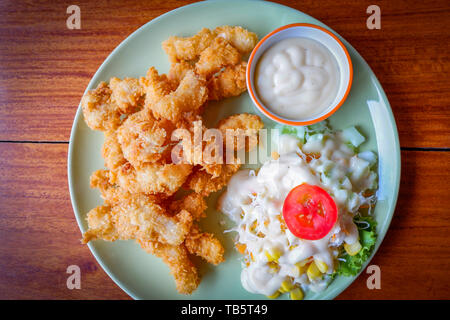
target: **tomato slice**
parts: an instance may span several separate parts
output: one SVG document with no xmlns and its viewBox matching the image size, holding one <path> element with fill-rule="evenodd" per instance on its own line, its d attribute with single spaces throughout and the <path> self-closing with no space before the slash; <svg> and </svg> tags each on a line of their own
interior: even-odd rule
<svg viewBox="0 0 450 320">
<path fill-rule="evenodd" d="M 292 189 L 287 196 L 283 205 L 283 216 L 287 226 L 294 235 L 302 239 L 311 240 L 317 240 L 322 238 L 328 234 L 334 225 L 337 219 L 337 207 L 334 201 L 326 191 L 317 186 L 304 183 Z"/>
</svg>

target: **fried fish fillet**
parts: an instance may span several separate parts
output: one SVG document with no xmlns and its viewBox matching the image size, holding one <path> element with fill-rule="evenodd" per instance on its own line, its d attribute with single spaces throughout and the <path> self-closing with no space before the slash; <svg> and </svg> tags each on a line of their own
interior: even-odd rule
<svg viewBox="0 0 450 320">
<path fill-rule="evenodd" d="M 206 81 L 201 77 L 197 75 L 192 71 L 188 71 L 185 76 L 181 81 L 177 89 L 164 97 L 150 107 L 156 119 L 167 119 L 176 124 L 182 117 L 184 113 L 198 110 L 206 102 L 208 94 L 207 93 Z"/>
<path fill-rule="evenodd" d="M 144 109 L 129 116 L 117 130 L 117 137 L 122 149 L 123 155 L 133 166 L 138 167 L 145 163 L 149 163 L 158 161 L 165 157 L 165 153 L 171 152 L 169 146 L 171 134 L 175 127 L 169 120 L 163 119 L 157 122 L 149 110 Z"/>
<path fill-rule="evenodd" d="M 142 99 L 144 95 L 144 91 L 138 79 L 130 78 L 125 78 L 122 80 L 116 77 L 110 78 L 109 86 L 111 90 L 111 97 L 122 113 L 130 113 L 136 111 L 138 107 L 142 104 Z"/>
<path fill-rule="evenodd" d="M 189 258 L 189 253 L 184 244 L 178 245 L 179 246 L 158 243 L 153 241 L 145 241 L 138 239 L 137 241 L 145 251 L 160 258 L 168 265 L 175 280 L 177 292 L 184 294 L 191 294 L 198 286 L 200 282 L 197 269 Z"/>
<path fill-rule="evenodd" d="M 220 100 L 226 98 L 237 96 L 246 91 L 246 71 L 247 63 L 243 61 L 236 65 L 226 68 L 221 72 L 217 75 L 210 78 L 208 82 L 208 100 Z"/>
<path fill-rule="evenodd" d="M 87 243 L 91 240 L 100 239 L 111 241 L 119 239 L 123 240 L 134 239 L 150 240 L 175 245 L 181 244 L 190 230 L 193 220 L 191 214 L 185 210 L 182 210 L 174 216 L 169 216 L 165 210 L 150 198 L 142 194 L 127 198 L 111 206 L 107 205 L 100 206 L 91 210 L 87 215 L 87 219 L 89 228 L 83 235 L 83 243 Z"/>
<path fill-rule="evenodd" d="M 82 97 L 81 104 L 84 117 L 86 123 L 91 130 L 110 131 L 115 130 L 121 123 L 121 109 L 111 100 L 111 90 L 106 82 L 100 82 L 96 89 L 90 90 Z"/>
<path fill-rule="evenodd" d="M 191 70 L 193 71 L 194 70 L 194 66 L 193 64 L 186 61 L 179 61 L 181 62 L 172 63 L 172 64 L 168 73 L 167 77 L 172 86 L 176 88 L 184 77 L 185 77 L 187 72 Z"/>
<path fill-rule="evenodd" d="M 129 163 L 125 163 L 117 172 L 114 181 L 121 187 L 131 193 L 162 194 L 163 195 L 169 196 L 175 193 L 184 183 L 192 170 L 192 165 L 188 164 L 176 164 L 170 163 L 166 164 L 156 163 L 146 163 L 141 166 L 135 168 Z"/>
<path fill-rule="evenodd" d="M 264 124 L 259 116 L 253 114 L 243 113 L 230 116 L 220 121 L 217 126 L 224 136 L 225 143 L 228 149 L 232 145 L 234 146 L 234 150 L 240 150 L 245 147 L 247 152 L 251 150 L 258 144 L 258 131 L 264 127 Z"/>
<path fill-rule="evenodd" d="M 194 225 L 191 229 L 185 240 L 185 245 L 189 253 L 199 256 L 204 259 L 209 263 L 216 265 L 221 264 L 224 260 L 224 248 L 220 242 L 213 234 L 205 232 L 201 232 L 198 227 L 199 226 Z"/>
<path fill-rule="evenodd" d="M 165 74 L 159 75 L 158 71 L 154 67 L 150 67 L 147 72 L 146 77 L 141 77 L 140 82 L 142 86 L 145 93 L 145 100 L 144 104 L 145 108 L 150 109 L 152 105 L 156 103 L 173 90 L 173 88 L 168 78 Z"/>
<path fill-rule="evenodd" d="M 205 216 L 205 211 L 207 207 L 206 202 L 201 194 L 195 193 L 190 193 L 179 200 L 171 201 L 169 205 L 169 210 L 172 212 L 178 212 L 182 210 L 188 211 L 192 216 L 194 220 L 198 220 Z"/>
<path fill-rule="evenodd" d="M 118 140 L 116 131 L 109 131 L 105 133 L 105 140 L 102 147 L 102 156 L 105 161 L 105 166 L 111 170 L 115 170 L 127 162 L 123 155 L 122 149 Z"/>
<path fill-rule="evenodd" d="M 162 47 L 169 57 L 170 62 L 178 62 L 184 60 L 188 61 L 196 59 L 200 54 L 203 51 L 208 47 L 213 40 L 215 36 L 213 32 L 206 28 L 204 28 L 195 35 L 191 37 L 182 37 L 172 36 L 170 37 L 162 43 Z"/>
<path fill-rule="evenodd" d="M 213 176 L 207 172 L 199 168 L 191 174 L 188 178 L 186 182 L 186 186 L 190 189 L 204 196 L 208 196 L 210 193 L 218 191 L 224 187 L 228 182 L 233 174 L 237 172 L 241 166 L 238 162 L 237 164 L 222 164 L 219 176 L 213 178 Z"/>
<path fill-rule="evenodd" d="M 203 76 L 208 79 L 223 68 L 228 66 L 232 66 L 238 64 L 241 60 L 241 55 L 238 50 L 228 43 L 224 38 L 219 37 L 214 39 L 213 43 L 201 53 L 198 61 L 195 66 L 195 69 L 198 74 Z"/>
<path fill-rule="evenodd" d="M 225 39 L 229 42 L 242 54 L 247 54 L 251 52 L 258 42 L 258 38 L 256 34 L 245 29 L 239 26 L 221 26 L 216 28 L 213 32 L 217 37 L 221 37 Z"/>
</svg>

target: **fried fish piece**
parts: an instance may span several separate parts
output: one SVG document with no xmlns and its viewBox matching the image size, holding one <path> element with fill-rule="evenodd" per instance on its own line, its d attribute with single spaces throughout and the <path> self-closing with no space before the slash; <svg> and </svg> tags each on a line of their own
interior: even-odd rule
<svg viewBox="0 0 450 320">
<path fill-rule="evenodd" d="M 104 158 L 106 167 L 111 170 L 115 170 L 127 162 L 123 155 L 122 149 L 118 140 L 116 131 L 106 131 L 105 134 L 105 140 L 102 147 L 102 157 Z"/>
<path fill-rule="evenodd" d="M 177 212 L 182 210 L 186 210 L 192 215 L 193 219 L 198 221 L 200 218 L 205 217 L 205 211 L 207 208 L 206 202 L 201 194 L 195 193 L 191 193 L 178 200 L 172 201 L 169 205 L 169 210 L 173 212 Z"/>
<path fill-rule="evenodd" d="M 181 62 L 172 63 L 171 67 L 168 73 L 167 77 L 172 86 L 176 88 L 184 77 L 185 77 L 187 72 L 191 70 L 193 71 L 194 69 L 194 65 L 188 62 L 184 61 L 179 61 Z"/>
<path fill-rule="evenodd" d="M 125 163 L 117 172 L 114 181 L 121 187 L 131 193 L 137 193 L 156 194 L 160 193 L 169 196 L 175 193 L 184 183 L 192 170 L 192 165 L 188 164 L 176 164 L 170 163 L 166 164 L 156 163 L 146 163 L 141 166 L 135 168 L 129 163 Z"/>
<path fill-rule="evenodd" d="M 198 61 L 195 65 L 195 69 L 198 74 L 203 76 L 208 79 L 223 68 L 228 66 L 232 66 L 238 64 L 241 60 L 241 55 L 238 50 L 228 43 L 228 41 L 220 37 L 214 39 L 212 44 L 201 53 Z"/>
<path fill-rule="evenodd" d="M 145 251 L 160 258 L 168 265 L 175 280 L 177 292 L 184 294 L 191 294 L 198 286 L 200 282 L 197 269 L 189 258 L 189 254 L 184 244 L 176 246 L 174 245 L 163 244 L 153 241 L 145 241 L 139 238 L 137 241 Z"/>
<path fill-rule="evenodd" d="M 170 152 L 169 146 L 171 134 L 175 127 L 169 120 L 163 119 L 158 121 L 154 118 L 149 110 L 144 109 L 129 116 L 117 130 L 117 138 L 122 149 L 123 155 L 133 166 L 138 167 L 145 163 L 149 163 L 158 161 L 165 157 L 165 153 Z"/>
<path fill-rule="evenodd" d="M 245 29 L 239 26 L 221 26 L 214 29 L 213 33 L 218 37 L 224 38 L 234 46 L 240 53 L 244 55 L 250 53 L 256 45 L 258 41 L 258 38 L 256 34 Z"/>
<path fill-rule="evenodd" d="M 144 95 L 144 91 L 138 79 L 132 78 L 125 78 L 122 80 L 116 77 L 110 78 L 109 86 L 111 90 L 111 97 L 122 113 L 131 113 L 136 111 L 142 103 L 142 99 Z"/>
<path fill-rule="evenodd" d="M 208 100 L 220 100 L 226 98 L 237 96 L 246 91 L 246 72 L 247 62 L 242 62 L 234 66 L 231 66 L 226 68 L 221 72 L 217 75 L 210 78 L 208 82 Z"/>
<path fill-rule="evenodd" d="M 192 71 L 188 71 L 175 91 L 165 96 L 150 107 L 156 119 L 167 119 L 176 124 L 182 117 L 184 113 L 198 110 L 206 102 L 208 94 L 207 93 L 206 81 L 201 77 L 197 75 Z"/>
<path fill-rule="evenodd" d="M 204 259 L 208 262 L 212 264 L 217 265 L 225 261 L 224 256 L 224 248 L 220 242 L 213 234 L 205 232 L 201 232 L 198 227 L 199 226 L 194 225 L 191 229 L 185 240 L 185 245 L 189 253 L 199 256 Z"/>
<path fill-rule="evenodd" d="M 121 123 L 121 109 L 111 100 L 111 90 L 106 82 L 100 82 L 96 89 L 90 90 L 82 97 L 81 102 L 82 109 L 85 121 L 89 128 L 93 130 L 106 131 L 115 130 Z"/>
<path fill-rule="evenodd" d="M 258 131 L 264 127 L 264 124 L 259 116 L 253 114 L 243 113 L 230 116 L 220 121 L 217 126 L 225 138 L 225 142 L 227 149 L 231 149 L 231 141 L 235 151 L 236 150 L 240 150 L 245 147 L 248 152 L 258 145 Z"/>
<path fill-rule="evenodd" d="M 152 199 L 143 194 L 139 194 L 125 199 L 111 206 L 105 205 L 95 208 L 88 213 L 87 217 L 89 228 L 83 235 L 83 243 L 87 243 L 91 240 L 100 239 L 111 241 L 119 239 L 124 240 L 137 239 L 157 241 L 174 245 L 178 245 L 182 243 L 190 230 L 193 220 L 191 215 L 187 210 L 182 210 L 174 216 L 169 216 L 165 210 Z"/>
<path fill-rule="evenodd" d="M 200 168 L 193 172 L 188 178 L 186 182 L 186 186 L 190 189 L 204 196 L 208 196 L 210 193 L 218 191 L 224 187 L 228 182 L 233 174 L 237 172 L 242 164 L 237 163 L 235 164 L 221 164 L 222 168 L 220 172 L 219 176 L 213 178 L 213 176 Z"/>
<path fill-rule="evenodd" d="M 106 205 L 112 206 L 132 196 L 129 192 L 122 188 L 112 183 L 111 182 L 111 172 L 108 170 L 98 170 L 93 172 L 90 178 L 90 187 L 99 189 Z"/>
<path fill-rule="evenodd" d="M 169 93 L 172 92 L 173 88 L 168 78 L 165 74 L 159 75 L 158 71 L 154 67 L 150 67 L 147 72 L 146 77 L 141 77 L 140 82 L 142 86 L 145 93 L 145 100 L 144 104 L 145 108 L 150 109 L 152 105 L 156 103 Z"/>
<path fill-rule="evenodd" d="M 162 47 L 169 57 L 170 62 L 178 62 L 184 60 L 195 60 L 200 54 L 203 51 L 208 47 L 213 40 L 215 36 L 213 32 L 206 28 L 204 28 L 195 35 L 191 37 L 182 37 L 172 36 L 170 37 L 162 43 Z"/>
</svg>

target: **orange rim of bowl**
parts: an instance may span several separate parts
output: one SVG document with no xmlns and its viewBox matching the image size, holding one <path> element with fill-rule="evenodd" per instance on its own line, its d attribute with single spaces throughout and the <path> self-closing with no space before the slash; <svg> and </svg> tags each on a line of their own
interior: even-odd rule
<svg viewBox="0 0 450 320">
<path fill-rule="evenodd" d="M 340 40 L 330 31 L 322 27 L 307 23 L 295 23 L 293 24 L 286 25 L 272 31 L 260 40 L 253 50 L 249 58 L 248 67 L 246 71 L 248 89 L 253 101 L 261 112 L 271 119 L 284 124 L 296 126 L 309 125 L 319 122 L 327 118 L 337 111 L 345 101 L 350 91 L 353 78 L 353 66 L 348 51 Z M 333 109 L 321 117 L 307 121 L 294 121 L 283 119 L 268 111 L 266 107 L 260 104 L 254 92 L 251 84 L 250 71 L 255 54 L 264 42 L 273 35 L 288 28 L 297 27 L 301 27 L 301 26 L 314 28 L 324 32 L 331 36 L 335 40 L 336 40 L 345 53 L 349 66 L 349 81 L 345 92 L 342 98 Z"/>
</svg>

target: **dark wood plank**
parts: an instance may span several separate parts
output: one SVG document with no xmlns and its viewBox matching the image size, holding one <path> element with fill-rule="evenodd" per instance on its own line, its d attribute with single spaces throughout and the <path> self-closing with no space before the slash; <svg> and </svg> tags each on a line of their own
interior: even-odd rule
<svg viewBox="0 0 450 320">
<path fill-rule="evenodd" d="M 67 144 L 22 144 L 0 143 L 0 231 L 0 299 L 128 299 L 127 295 L 118 288 L 99 266 L 87 247 L 79 243 L 80 232 L 76 223 L 70 202 L 67 183 L 66 166 Z M 447 299 L 450 287 L 450 246 L 447 239 L 450 232 L 448 185 L 450 178 L 450 152 L 429 152 L 403 151 L 403 171 L 399 200 L 392 224 L 386 238 L 372 263 L 381 266 L 382 276 L 382 290 L 368 290 L 366 286 L 367 275 L 363 274 L 338 298 L 346 299 Z M 72 264 L 80 265 L 82 272 L 82 290 L 68 290 L 66 286 L 66 267 Z"/>
<path fill-rule="evenodd" d="M 0 271 L 0 299 L 128 299 L 127 295 L 115 285 L 98 264 L 88 248 L 80 243 L 81 235 L 72 210 L 68 188 L 66 170 L 67 144 L 22 144 L 0 143 L 0 215 Z M 66 285 L 68 275 L 66 271 L 69 265 L 78 265 L 81 269 L 81 290 L 69 290 Z"/>
<path fill-rule="evenodd" d="M 450 207 L 449 187 L 450 175 L 450 152 L 429 152 L 403 151 L 402 156 L 402 172 L 400 192 L 396 210 L 389 230 L 383 243 L 371 263 L 377 265 L 381 268 L 381 290 L 367 290 L 366 282 L 368 275 L 363 273 L 338 299 L 448 299 L 450 290 L 450 245 L 447 239 L 450 232 L 450 217 L 447 212 Z"/>
<path fill-rule="evenodd" d="M 102 62 L 113 49 L 132 32 L 145 23 L 161 14 L 193 1 L 160 0 L 151 2 L 114 0 L 105 2 L 81 0 L 77 2 L 82 12 L 82 30 L 68 30 L 65 25 L 67 4 L 62 2 L 21 0 L 12 2 L 4 1 L 0 3 L 0 106 L 0 140 L 67 141 L 76 108 L 88 82 Z M 382 23 L 381 30 L 367 30 L 366 25 L 366 9 L 372 2 L 367 0 L 363 1 L 340 0 L 336 1 L 279 1 L 309 14 L 329 25 L 350 42 L 369 63 L 385 89 L 395 114 L 402 147 L 450 147 L 450 84 L 448 76 L 450 69 L 450 30 L 447 25 L 450 17 L 450 3 L 444 0 L 434 1 L 377 1 L 381 9 Z"/>
</svg>

